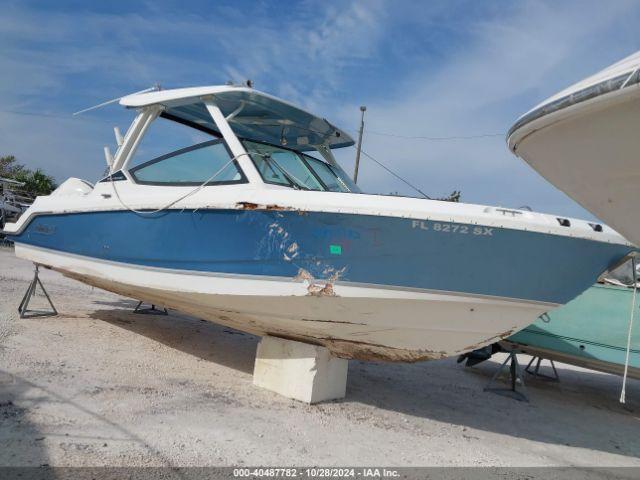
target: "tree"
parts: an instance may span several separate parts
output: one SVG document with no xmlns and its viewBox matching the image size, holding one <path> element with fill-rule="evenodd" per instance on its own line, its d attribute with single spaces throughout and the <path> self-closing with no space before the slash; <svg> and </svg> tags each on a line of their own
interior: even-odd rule
<svg viewBox="0 0 640 480">
<path fill-rule="evenodd" d="M 5 156 L 0 156 L 0 177 L 13 178 L 21 171 L 25 170 L 24 166 L 17 163 L 17 159 L 12 155 Z"/>
<path fill-rule="evenodd" d="M 16 157 L 12 155 L 0 156 L 0 177 L 12 179 L 22 182 L 26 185 L 21 190 L 34 195 L 49 195 L 57 186 L 53 177 L 46 174 L 40 169 L 33 171 L 18 163 Z"/>
<path fill-rule="evenodd" d="M 33 171 L 23 168 L 12 177 L 16 180 L 25 183 L 23 189 L 29 193 L 36 195 L 49 195 L 57 186 L 53 177 L 46 175 L 40 168 Z"/>
<path fill-rule="evenodd" d="M 453 202 L 459 202 L 461 197 L 461 191 L 455 191 L 455 190 L 450 194 L 442 198 L 438 198 L 437 200 Z"/>
</svg>

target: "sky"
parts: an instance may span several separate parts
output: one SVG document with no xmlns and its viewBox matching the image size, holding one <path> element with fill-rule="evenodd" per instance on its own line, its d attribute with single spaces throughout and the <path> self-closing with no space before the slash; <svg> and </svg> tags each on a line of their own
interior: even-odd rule
<svg viewBox="0 0 640 480">
<path fill-rule="evenodd" d="M 640 49 L 640 2 L 631 1 L 496 1 L 313 0 L 291 1 L 177 1 L 119 2 L 0 0 L 0 155 L 12 154 L 30 168 L 42 168 L 60 182 L 71 176 L 96 181 L 105 169 L 103 145 L 115 148 L 112 127 L 118 125 L 124 133 L 133 114 L 116 105 L 73 117 L 75 111 L 158 84 L 166 88 L 253 81 L 256 88 L 303 106 L 356 136 L 361 105 L 367 105 L 363 150 L 434 198 L 460 189 L 463 202 L 514 207 L 528 206 L 537 211 L 586 218 L 594 217 L 548 183 L 507 149 L 504 135 L 519 116 L 552 94 Z M 358 184 L 367 192 L 417 194 L 366 157 L 362 158 Z M 353 171 L 354 147 L 336 153 L 346 171 Z"/>
</svg>

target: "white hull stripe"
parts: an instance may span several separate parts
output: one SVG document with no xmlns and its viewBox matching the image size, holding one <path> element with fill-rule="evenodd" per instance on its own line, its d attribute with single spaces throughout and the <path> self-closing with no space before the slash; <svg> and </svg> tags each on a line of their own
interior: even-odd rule
<svg viewBox="0 0 640 480">
<path fill-rule="evenodd" d="M 174 269 L 118 262 L 90 257 L 17 243 L 16 248 L 16 254 L 38 263 L 45 259 L 34 259 L 28 252 L 40 252 L 48 256 L 56 256 L 115 267 L 129 269 L 168 274 L 236 280 L 286 283 L 300 285 L 306 284 L 304 280 L 288 277 L 268 276 L 244 274 L 235 274 Z M 472 300 L 542 307 L 549 309 L 559 307 L 557 303 L 526 300 L 504 297 L 474 294 L 470 293 L 445 291 L 356 282 L 336 281 L 333 285 L 350 289 L 370 290 L 372 296 L 379 296 L 381 292 L 388 292 L 385 296 L 406 295 L 435 295 L 462 298 Z M 319 284 L 327 281 L 318 279 Z M 58 265 L 46 265 L 55 268 Z"/>
</svg>

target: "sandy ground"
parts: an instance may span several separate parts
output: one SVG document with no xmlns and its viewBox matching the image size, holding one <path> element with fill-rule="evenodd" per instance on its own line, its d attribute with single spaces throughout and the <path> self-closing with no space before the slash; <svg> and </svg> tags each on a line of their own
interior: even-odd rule
<svg viewBox="0 0 640 480">
<path fill-rule="evenodd" d="M 173 312 L 164 317 L 131 314 L 135 301 L 90 288 L 47 270 L 41 276 L 61 315 L 53 318 L 19 320 L 15 311 L 33 273 L 31 264 L 15 258 L 9 249 L 0 250 L 0 466 L 50 465 L 55 466 L 353 465 L 423 466 L 428 465 L 554 466 L 640 466 L 640 382 L 629 381 L 626 406 L 618 403 L 621 378 L 558 364 L 561 383 L 528 378 L 529 404 L 482 391 L 497 366 L 497 360 L 466 370 L 452 359 L 414 364 L 381 364 L 350 361 L 347 399 L 309 406 L 251 386 L 251 373 L 258 338 Z"/>
</svg>

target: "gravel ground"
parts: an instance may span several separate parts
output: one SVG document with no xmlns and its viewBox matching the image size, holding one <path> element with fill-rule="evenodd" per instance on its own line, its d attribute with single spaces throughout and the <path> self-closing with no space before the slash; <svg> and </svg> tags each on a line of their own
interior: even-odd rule
<svg viewBox="0 0 640 480">
<path fill-rule="evenodd" d="M 639 432 L 640 382 L 629 381 L 626 406 L 618 403 L 621 378 L 559 364 L 560 384 L 528 378 L 529 404 L 482 391 L 501 358 L 467 370 L 451 359 L 414 364 L 350 363 L 346 399 L 309 406 L 251 386 L 251 373 L 258 338 L 174 312 L 167 316 L 132 315 L 135 301 L 88 287 L 47 270 L 40 275 L 60 313 L 58 317 L 20 320 L 15 311 L 32 275 L 32 265 L 14 257 L 11 249 L 0 250 L 0 466 L 215 466 L 230 465 L 545 466 L 640 466 L 640 437 Z"/>
</svg>

